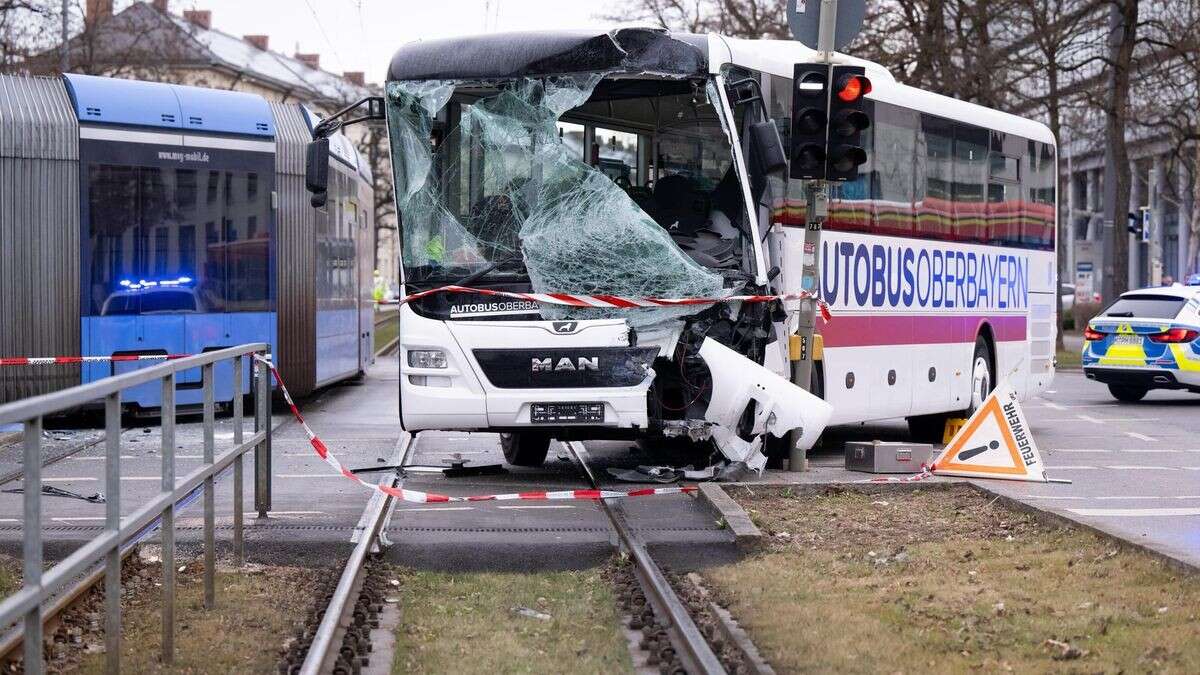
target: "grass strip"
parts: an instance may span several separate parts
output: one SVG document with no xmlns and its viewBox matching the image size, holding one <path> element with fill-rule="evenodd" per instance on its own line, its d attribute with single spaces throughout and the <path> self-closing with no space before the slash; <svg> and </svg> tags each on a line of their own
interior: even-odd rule
<svg viewBox="0 0 1200 675">
<path fill-rule="evenodd" d="M 1013 512 L 967 488 L 870 495 L 834 489 L 818 495 L 793 496 L 786 491 L 735 491 L 734 495 L 770 539 L 764 550 L 738 563 L 705 571 L 704 576 L 778 672 L 964 672 L 971 670 L 1034 672 L 1200 672 L 1200 577 L 1182 575 L 1151 556 L 1119 548 L 1089 532 L 1043 525 L 1027 514 Z"/>
<path fill-rule="evenodd" d="M 122 601 L 122 670 L 133 673 L 268 673 L 277 671 L 283 643 L 303 620 L 312 601 L 311 590 L 322 570 L 292 567 L 248 565 L 243 571 L 219 567 L 216 576 L 216 607 L 210 611 L 203 608 L 203 582 L 198 563 L 187 563 L 177 577 L 175 642 L 176 652 L 174 667 L 166 667 L 159 661 L 161 646 L 161 569 L 157 564 L 139 572 Z M 77 669 L 84 673 L 104 673 L 103 634 L 89 637 L 95 646 L 85 650 Z"/>
<path fill-rule="evenodd" d="M 397 635 L 397 651 L 392 673 L 551 673 L 555 672 L 612 673 L 630 672 L 632 667 L 627 644 L 622 634 L 611 587 L 598 568 L 584 571 L 531 574 L 483 573 L 460 574 L 398 570 L 391 600 L 401 602 L 401 625 Z"/>
</svg>

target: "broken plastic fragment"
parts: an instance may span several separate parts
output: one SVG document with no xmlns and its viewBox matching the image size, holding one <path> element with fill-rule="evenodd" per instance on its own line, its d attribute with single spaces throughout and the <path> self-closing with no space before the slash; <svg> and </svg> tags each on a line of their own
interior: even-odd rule
<svg viewBox="0 0 1200 675">
<path fill-rule="evenodd" d="M 712 438 L 721 452 L 732 462 L 745 462 L 748 467 L 761 473 L 766 461 L 761 449 L 766 432 L 783 439 L 792 430 L 800 430 L 797 446 L 806 449 L 812 447 L 828 423 L 832 413 L 832 406 L 826 402 L 714 340 L 705 338 L 698 353 L 708 366 L 712 379 L 712 398 L 705 413 L 704 419 L 714 424 Z M 738 435 L 737 430 L 745 409 L 753 403 L 754 421 L 749 441 Z"/>
</svg>

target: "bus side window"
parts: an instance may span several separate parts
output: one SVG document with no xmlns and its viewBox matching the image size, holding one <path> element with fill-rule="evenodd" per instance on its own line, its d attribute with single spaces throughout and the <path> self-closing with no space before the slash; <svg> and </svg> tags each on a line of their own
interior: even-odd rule
<svg viewBox="0 0 1200 675">
<path fill-rule="evenodd" d="M 921 236 L 932 239 L 950 239 L 954 230 L 952 201 L 953 167 L 952 151 L 953 141 L 953 130 L 949 122 L 936 117 L 922 116 L 920 133 L 923 141 L 924 153 L 918 154 L 918 161 L 924 165 L 924 193 L 918 207 L 918 226 Z"/>
<path fill-rule="evenodd" d="M 954 205 L 955 239 L 960 241 L 977 242 L 987 242 L 989 235 L 986 220 L 986 190 L 988 167 L 988 132 L 982 128 L 964 124 L 955 124 L 953 201 Z"/>
<path fill-rule="evenodd" d="M 1027 179 L 1022 181 L 1024 203 L 1020 245 L 1041 250 L 1054 250 L 1055 198 L 1056 186 L 1054 149 L 1051 145 L 1034 141 L 1028 141 L 1028 165 L 1030 170 L 1026 172 Z"/>
<path fill-rule="evenodd" d="M 874 195 L 874 231 L 880 234 L 903 236 L 912 236 L 914 219 L 914 194 L 917 112 L 881 102 L 875 102 L 873 157 Z"/>
</svg>

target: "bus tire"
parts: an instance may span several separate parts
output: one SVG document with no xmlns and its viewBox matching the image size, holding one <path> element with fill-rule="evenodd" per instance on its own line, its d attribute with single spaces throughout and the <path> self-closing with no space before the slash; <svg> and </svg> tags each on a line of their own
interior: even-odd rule
<svg viewBox="0 0 1200 675">
<path fill-rule="evenodd" d="M 501 433 L 500 437 L 503 454 L 507 463 L 514 466 L 531 467 L 538 467 L 542 466 L 548 453 L 551 438 L 546 432 L 525 432 Z"/>
<path fill-rule="evenodd" d="M 1108 384 L 1108 388 L 1112 396 L 1119 401 L 1132 403 L 1142 400 L 1148 392 L 1148 388 L 1123 385 Z"/>
<path fill-rule="evenodd" d="M 968 418 L 980 408 L 995 386 L 995 366 L 992 360 L 990 347 L 986 337 L 979 335 L 975 341 L 971 370 L 972 379 L 971 399 L 968 407 L 962 416 Z"/>
</svg>

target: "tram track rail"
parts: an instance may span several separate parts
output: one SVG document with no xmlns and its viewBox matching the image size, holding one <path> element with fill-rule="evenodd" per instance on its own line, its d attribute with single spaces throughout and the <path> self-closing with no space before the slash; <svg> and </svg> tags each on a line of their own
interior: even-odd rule
<svg viewBox="0 0 1200 675">
<path fill-rule="evenodd" d="M 641 540 L 630 527 L 620 507 L 602 498 L 599 503 L 617 535 L 620 547 L 629 555 L 635 576 L 660 623 L 664 625 L 682 669 L 691 674 L 713 675 L 727 673 L 724 667 L 695 622 L 691 614 Z M 588 454 L 582 443 L 575 441 L 562 444 L 574 457 L 594 489 L 600 489 L 600 485 L 587 460 Z"/>
<path fill-rule="evenodd" d="M 376 493 L 366 507 L 357 527 L 358 540 L 343 569 L 336 586 L 329 598 L 304 659 L 298 670 L 301 675 L 315 675 L 326 673 L 356 672 L 361 665 L 350 661 L 362 658 L 363 645 L 357 636 L 347 641 L 347 634 L 369 623 L 370 606 L 363 611 L 364 604 L 369 606 L 374 600 L 363 590 L 368 574 L 368 564 L 373 550 L 382 545 L 381 537 L 395 501 L 392 497 Z M 399 465 L 405 465 L 416 446 L 416 438 L 405 433 L 398 445 Z M 385 479 L 392 488 L 400 484 L 400 474 L 393 472 Z"/>
</svg>

